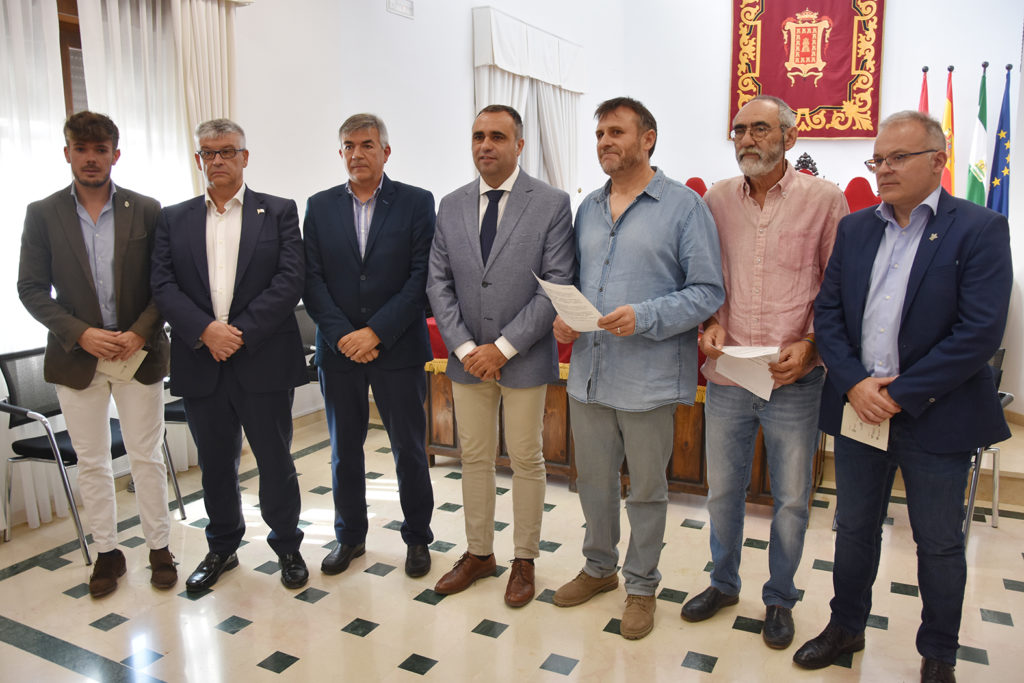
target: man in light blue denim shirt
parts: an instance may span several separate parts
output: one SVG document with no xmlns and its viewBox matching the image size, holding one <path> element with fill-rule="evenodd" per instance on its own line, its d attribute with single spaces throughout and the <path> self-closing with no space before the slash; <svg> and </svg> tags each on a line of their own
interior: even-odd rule
<svg viewBox="0 0 1024 683">
<path fill-rule="evenodd" d="M 661 579 L 657 567 L 663 540 L 667 506 L 666 467 L 672 455 L 675 404 L 694 402 L 697 376 L 697 326 L 723 304 L 724 293 L 718 237 L 710 212 L 696 194 L 649 164 L 658 135 L 654 117 L 639 101 L 618 97 L 600 104 L 595 114 L 598 158 L 610 181 L 584 199 L 575 218 L 580 291 L 605 315 L 597 321 L 601 330 L 579 334 L 557 317 L 554 324 L 556 340 L 575 343 L 568 381 L 580 499 L 587 525 L 583 548 L 586 564 L 578 576 L 555 592 L 554 603 L 564 607 L 581 604 L 597 594 L 617 588 L 620 471 L 624 458 L 630 470 L 630 494 L 625 504 L 632 532 L 623 567 L 627 596 L 620 632 L 627 639 L 640 639 L 652 631 L 656 589 Z"/>
</svg>

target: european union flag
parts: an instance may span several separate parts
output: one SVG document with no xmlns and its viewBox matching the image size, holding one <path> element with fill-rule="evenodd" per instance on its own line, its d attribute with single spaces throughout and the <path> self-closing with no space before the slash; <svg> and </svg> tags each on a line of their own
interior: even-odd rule
<svg viewBox="0 0 1024 683">
<path fill-rule="evenodd" d="M 989 179 L 989 191 L 986 206 L 1008 217 L 1010 166 L 1010 96 L 1009 92 L 1010 80 L 1010 68 L 1007 67 L 1006 80 L 1000 114 L 996 130 L 995 147 L 992 158 L 991 173 Z"/>
</svg>

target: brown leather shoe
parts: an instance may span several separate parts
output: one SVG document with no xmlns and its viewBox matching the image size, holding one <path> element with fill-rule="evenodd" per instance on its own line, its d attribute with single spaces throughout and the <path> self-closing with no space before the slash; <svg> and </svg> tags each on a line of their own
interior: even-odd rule
<svg viewBox="0 0 1024 683">
<path fill-rule="evenodd" d="M 93 598 L 101 597 L 113 592 L 117 587 L 117 579 L 126 573 L 126 561 L 122 552 L 118 548 L 108 553 L 98 554 L 89 583 L 89 591 Z"/>
<path fill-rule="evenodd" d="M 504 599 L 507 605 L 515 608 L 522 607 L 532 600 L 535 594 L 535 586 L 534 581 L 535 567 L 532 561 L 517 558 L 513 560 Z"/>
<path fill-rule="evenodd" d="M 176 584 L 178 577 L 173 556 L 167 547 L 160 549 L 150 549 L 149 556 L 149 560 L 151 571 L 151 584 L 155 587 L 161 589 L 167 589 L 171 588 Z"/>
<path fill-rule="evenodd" d="M 627 594 L 626 604 L 620 624 L 620 633 L 625 639 L 634 640 L 642 638 L 652 631 L 654 624 L 654 615 L 656 608 L 656 597 L 650 596 Z"/>
<path fill-rule="evenodd" d="M 496 562 L 493 554 L 482 560 L 466 551 L 449 571 L 435 585 L 434 592 L 445 595 L 461 592 L 467 588 L 478 579 L 494 575 L 496 568 Z"/>
<path fill-rule="evenodd" d="M 601 578 L 595 578 L 581 570 L 575 578 L 558 589 L 553 596 L 553 602 L 556 606 L 563 607 L 575 606 L 583 603 L 602 592 L 615 590 L 618 586 L 618 577 L 617 573 Z"/>
</svg>

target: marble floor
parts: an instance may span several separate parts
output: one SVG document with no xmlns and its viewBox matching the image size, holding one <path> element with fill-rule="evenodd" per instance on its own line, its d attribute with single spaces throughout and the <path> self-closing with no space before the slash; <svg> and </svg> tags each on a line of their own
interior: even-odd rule
<svg viewBox="0 0 1024 683">
<path fill-rule="evenodd" d="M 249 529 L 239 554 L 240 567 L 223 575 L 212 591 L 197 597 L 185 594 L 184 579 L 207 551 L 203 531 L 205 516 L 196 468 L 180 476 L 188 520 L 174 519 L 171 544 L 181 575 L 177 589 L 159 592 L 148 584 L 147 556 L 131 494 L 120 490 L 121 543 L 129 568 L 114 594 L 96 601 L 87 594 L 87 575 L 70 520 L 60 519 L 33 530 L 19 526 L 11 542 L 0 545 L 0 681 L 387 681 L 428 679 L 448 681 L 679 680 L 762 681 L 917 681 L 919 660 L 913 645 L 919 616 L 914 552 L 904 503 L 892 501 L 865 650 L 828 669 L 807 673 L 790 662 L 795 645 L 780 653 L 764 646 L 759 634 L 764 613 L 759 587 L 767 577 L 768 510 L 749 506 L 742 570 L 746 585 L 738 605 L 701 624 L 684 623 L 678 616 L 682 601 L 708 584 L 708 520 L 703 498 L 673 494 L 669 508 L 655 630 L 641 641 L 626 641 L 616 633 L 625 595 L 622 587 L 578 607 L 562 609 L 551 604 L 552 591 L 580 570 L 583 519 L 576 496 L 559 477 L 549 479 L 541 558 L 537 562 L 538 599 L 522 609 L 503 605 L 504 577 L 483 579 L 461 595 L 439 596 L 430 589 L 464 549 L 459 462 L 441 457 L 431 473 L 435 494 L 433 569 L 424 579 L 410 579 L 403 573 L 404 548 L 397 529 L 401 515 L 387 437 L 382 429 L 371 429 L 366 448 L 370 527 L 366 553 L 339 576 L 322 576 L 318 566 L 333 539 L 328 444 L 319 413 L 298 421 L 294 449 L 303 498 L 304 554 L 312 570 L 308 587 L 295 591 L 284 589 L 256 507 L 258 481 L 252 456 L 243 457 L 241 468 Z M 1024 510 L 1003 505 L 999 529 L 975 521 L 968 551 L 970 565 L 957 674 L 960 681 L 1019 681 L 1024 607 Z M 828 481 L 815 497 L 804 557 L 796 580 L 805 595 L 794 611 L 798 643 L 817 634 L 827 621 L 833 536 L 830 528 L 835 501 Z M 507 570 L 512 548 L 510 475 L 501 472 L 498 479 L 496 551 L 501 572 Z"/>
</svg>

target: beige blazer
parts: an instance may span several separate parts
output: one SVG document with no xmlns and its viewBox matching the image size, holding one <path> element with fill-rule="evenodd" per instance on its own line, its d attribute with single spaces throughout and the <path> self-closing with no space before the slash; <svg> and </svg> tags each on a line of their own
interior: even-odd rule
<svg viewBox="0 0 1024 683">
<path fill-rule="evenodd" d="M 70 186 L 28 206 L 22 239 L 18 284 L 19 295 L 25 308 L 49 330 L 44 362 L 45 381 L 80 389 L 87 387 L 94 377 L 97 359 L 77 345 L 77 340 L 88 327 L 103 327 L 102 317 L 85 243 Z M 167 376 L 169 343 L 163 328 L 163 322 L 150 293 L 150 261 L 160 204 L 153 199 L 117 186 L 113 198 L 115 234 L 114 257 L 115 292 L 118 328 L 135 332 L 145 339 L 148 355 L 135 374 L 135 378 L 146 385 L 161 381 Z M 50 287 L 57 291 L 55 299 Z"/>
</svg>

